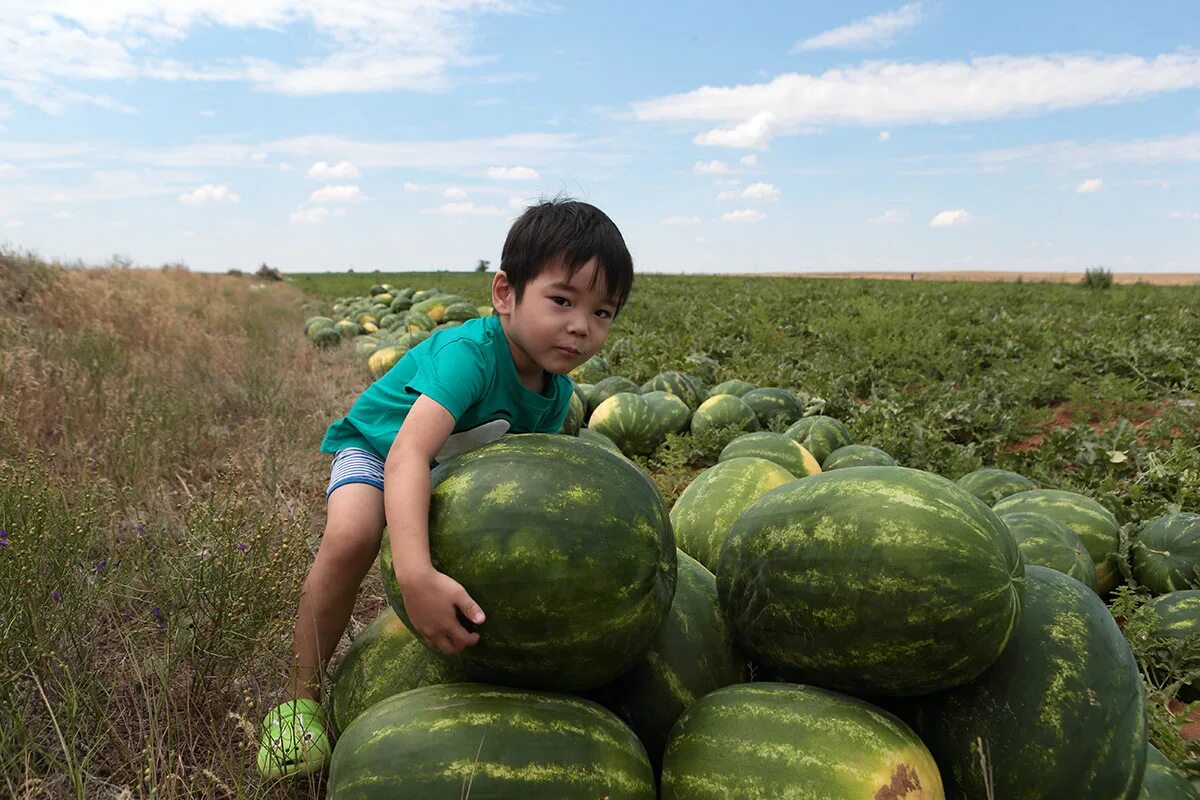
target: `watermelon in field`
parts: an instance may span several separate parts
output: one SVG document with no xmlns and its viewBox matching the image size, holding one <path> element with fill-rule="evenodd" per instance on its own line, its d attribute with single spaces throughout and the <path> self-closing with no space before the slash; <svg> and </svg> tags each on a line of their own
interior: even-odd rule
<svg viewBox="0 0 1200 800">
<path fill-rule="evenodd" d="M 665 437 L 666 432 L 652 402 L 641 395 L 629 392 L 622 392 L 606 398 L 596 407 L 589 419 L 589 428 L 604 435 L 614 442 L 624 455 L 651 455 Z"/>
<path fill-rule="evenodd" d="M 334 328 L 328 327 L 319 327 L 314 330 L 311 335 L 311 339 L 316 346 L 323 348 L 328 348 L 335 347 L 340 344 L 342 338 Z"/>
<path fill-rule="evenodd" d="M 959 478 L 956 482 L 961 488 L 977 497 L 988 505 L 993 506 L 1001 500 L 1016 493 L 1037 489 L 1036 483 L 1016 472 L 993 468 L 980 468 Z"/>
<path fill-rule="evenodd" d="M 1001 798 L 1085 798 L 1089 800 L 1136 800 L 1142 785 L 1147 743 L 1146 708 L 1138 666 L 1111 614 L 1093 591 L 1057 571 L 1029 565 L 1023 612 L 1007 648 L 987 671 L 967 685 L 916 700 L 915 727 L 940 764 L 950 799 Z M 989 773 L 995 788 L 985 787 Z"/>
<path fill-rule="evenodd" d="M 344 731 L 355 718 L 372 705 L 390 696 L 422 686 L 465 681 L 467 677 L 437 654 L 429 650 L 403 623 L 390 607 L 385 606 L 376 618 L 354 638 L 338 665 L 330 698 L 335 730 Z"/>
<path fill-rule="evenodd" d="M 473 306 L 465 302 L 459 302 L 448 305 L 445 309 L 443 316 L 443 321 L 448 322 L 456 321 L 463 322 L 480 316 L 478 310 Z"/>
<path fill-rule="evenodd" d="M 711 571 L 715 570 L 721 546 L 734 521 L 756 499 L 772 489 L 794 480 L 795 476 L 783 467 L 761 458 L 739 458 L 723 461 L 701 473 L 682 492 L 669 513 L 678 547 Z"/>
<path fill-rule="evenodd" d="M 397 314 L 407 311 L 411 309 L 412 303 L 411 298 L 402 295 L 394 297 L 392 302 L 389 307 L 391 312 Z"/>
<path fill-rule="evenodd" d="M 785 389 L 773 387 L 751 389 L 740 397 L 753 410 L 762 428 L 767 428 L 778 419 L 783 425 L 788 426 L 800 419 L 803 413 L 803 409 L 795 394 Z"/>
<path fill-rule="evenodd" d="M 403 356 L 404 352 L 400 347 L 394 345 L 375 349 L 369 356 L 367 362 L 370 373 L 373 379 L 380 378 L 399 362 Z"/>
<path fill-rule="evenodd" d="M 1029 490 L 1008 496 L 993 507 L 996 513 L 1003 515 L 1019 511 L 1026 511 L 1044 514 L 1062 523 L 1072 530 L 1083 542 L 1096 565 L 1096 592 L 1106 594 L 1121 581 L 1117 563 L 1117 551 L 1119 547 L 1119 526 L 1113 514 L 1093 499 L 1073 492 L 1058 490 Z"/>
<path fill-rule="evenodd" d="M 686 357 L 684 363 L 689 372 L 697 377 L 706 383 L 714 382 L 719 368 L 719 363 L 714 359 L 703 353 L 692 353 Z"/>
<path fill-rule="evenodd" d="M 380 800 L 396 798 L 469 798 L 473 800 L 560 800 L 573 797 L 618 800 L 655 800 L 654 776 L 644 750 L 634 733 L 609 711 L 591 701 L 569 696 L 468 683 L 423 687 L 391 697 L 369 708 L 343 733 L 334 750 L 326 789 L 329 800 Z"/>
<path fill-rule="evenodd" d="M 739 398 L 732 395 L 717 395 L 704 401 L 694 412 L 691 424 L 692 431 L 698 433 L 730 427 L 742 431 L 756 431 L 759 427 L 758 420 L 752 409 Z"/>
<path fill-rule="evenodd" d="M 691 416 L 691 409 L 678 397 L 667 392 L 659 391 L 654 391 L 640 395 L 650 403 L 654 414 L 658 421 L 658 426 L 664 436 L 669 433 L 679 433 L 687 429 Z"/>
<path fill-rule="evenodd" d="M 813 686 L 763 682 L 729 686 L 711 693 L 692 704 L 673 728 L 664 759 L 661 800 L 712 800 L 800 798 L 827 800 L 944 800 L 938 765 L 913 731 L 893 715 L 862 700 Z"/>
<path fill-rule="evenodd" d="M 784 433 L 804 446 L 821 464 L 835 450 L 853 443 L 850 432 L 843 423 L 829 416 L 819 415 L 801 419 L 787 429 Z"/>
<path fill-rule="evenodd" d="M 480 641 L 452 659 L 477 680 L 506 685 L 568 691 L 589 689 L 612 680 L 641 656 L 667 615 L 676 583 L 676 549 L 667 512 L 653 482 L 623 457 L 569 436 L 538 434 L 508 435 L 445 461 L 433 470 L 428 529 L 433 566 L 461 583 L 488 617 L 478 629 Z M 386 536 L 381 561 L 384 587 L 393 608 L 408 625 Z"/>
<path fill-rule="evenodd" d="M 685 373 L 677 371 L 667 371 L 655 376 L 640 387 L 639 391 L 643 394 L 656 391 L 664 391 L 675 395 L 685 402 L 693 412 L 697 409 L 705 397 L 702 384 L 698 379 Z"/>
<path fill-rule="evenodd" d="M 737 458 L 750 457 L 762 458 L 782 466 L 798 478 L 819 473 L 821 468 L 811 454 L 804 447 L 785 435 L 771 432 L 756 432 L 739 436 L 728 444 L 720 453 L 718 461 L 722 462 Z"/>
<path fill-rule="evenodd" d="M 475 307 L 479 317 L 490 317 L 494 315 L 494 308 L 490 305 L 483 305 Z"/>
<path fill-rule="evenodd" d="M 1156 748 L 1148 743 L 1146 764 L 1143 782 L 1143 800 L 1200 800 L 1200 795 L 1181 771 Z"/>
<path fill-rule="evenodd" d="M 622 457 L 624 457 L 620 450 L 614 442 L 606 436 L 589 428 L 585 427 L 579 430 L 577 437 L 581 442 L 602 447 Z"/>
<path fill-rule="evenodd" d="M 897 466 L 896 460 L 883 450 L 871 446 L 859 444 L 851 444 L 839 448 L 830 453 L 824 460 L 822 464 L 822 470 L 830 470 L 861 466 Z"/>
<path fill-rule="evenodd" d="M 381 346 L 380 339 L 367 335 L 358 336 L 354 341 L 355 349 L 355 355 L 363 357 L 367 357 Z"/>
<path fill-rule="evenodd" d="M 611 376 L 611 372 L 608 362 L 603 356 L 597 354 L 592 356 L 574 369 L 570 371 L 569 375 L 575 383 L 595 384 L 602 380 Z"/>
<path fill-rule="evenodd" d="M 439 324 L 427 314 L 414 310 L 407 313 L 405 327 L 408 332 L 431 331 Z"/>
<path fill-rule="evenodd" d="M 733 636 L 718 607 L 715 577 L 697 561 L 679 550 L 676 593 L 667 619 L 651 646 L 634 667 L 615 681 L 589 693 L 590 697 L 613 711 L 631 727 L 645 746 L 651 762 L 658 771 L 670 730 L 681 713 L 695 700 L 721 687 L 742 682 L 747 679 L 747 660 L 733 640 Z"/>
<path fill-rule="evenodd" d="M 560 432 L 572 436 L 576 436 L 581 428 L 583 419 L 583 404 L 578 394 L 573 392 L 570 398 L 568 412 L 561 427 Z"/>
<path fill-rule="evenodd" d="M 312 338 L 317 331 L 324 328 L 333 328 L 335 323 L 333 319 L 325 316 L 315 316 L 306 320 L 305 325 L 305 333 L 308 337 Z"/>
<path fill-rule="evenodd" d="M 629 379 L 622 376 L 612 376 L 597 382 L 587 394 L 588 406 L 587 412 L 589 421 L 591 415 L 599 405 L 607 399 L 619 393 L 629 393 L 638 394 L 639 390 L 636 384 Z"/>
<path fill-rule="evenodd" d="M 981 502 L 938 475 L 901 467 L 863 467 L 822 473 L 786 484 L 760 497 L 737 518 L 723 544 L 716 572 L 722 607 L 750 656 L 779 676 L 861 695 L 918 695 L 961 684 L 979 675 L 1001 653 L 1019 616 L 1024 574 L 1017 546 L 1003 522 Z"/>
<path fill-rule="evenodd" d="M 706 399 L 723 394 L 727 394 L 736 396 L 740 398 L 757 387 L 743 380 L 733 379 L 721 383 L 713 387 L 708 391 Z"/>
<path fill-rule="evenodd" d="M 1200 565 L 1200 513 L 1172 513 L 1153 519 L 1142 528 L 1132 546 L 1131 557 L 1133 574 L 1139 584 L 1156 594 L 1200 587 L 1197 569 Z"/>
<path fill-rule="evenodd" d="M 360 329 L 358 324 L 350 320 L 341 320 L 334 324 L 334 328 L 342 338 L 346 339 L 351 338 L 360 334 Z"/>
<path fill-rule="evenodd" d="M 1031 512 L 1015 512 L 1001 515 L 1017 543 L 1025 564 L 1043 566 L 1069 575 L 1095 591 L 1096 585 L 1095 565 L 1083 543 L 1076 534 L 1060 522 L 1043 514 Z"/>
</svg>

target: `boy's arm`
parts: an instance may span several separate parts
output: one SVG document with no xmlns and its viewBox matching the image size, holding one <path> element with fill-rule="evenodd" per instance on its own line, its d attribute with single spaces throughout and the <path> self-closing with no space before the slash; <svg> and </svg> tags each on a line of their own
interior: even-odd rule
<svg viewBox="0 0 1200 800">
<path fill-rule="evenodd" d="M 478 641 L 480 634 L 467 631 L 458 620 L 457 611 L 476 624 L 483 623 L 484 613 L 456 580 L 434 569 L 429 553 L 428 518 L 431 487 L 430 464 L 453 430 L 455 419 L 447 409 L 423 394 L 414 403 L 390 448 L 384 469 L 384 503 L 394 568 L 410 621 L 428 645 L 448 654 L 457 653 Z"/>
</svg>

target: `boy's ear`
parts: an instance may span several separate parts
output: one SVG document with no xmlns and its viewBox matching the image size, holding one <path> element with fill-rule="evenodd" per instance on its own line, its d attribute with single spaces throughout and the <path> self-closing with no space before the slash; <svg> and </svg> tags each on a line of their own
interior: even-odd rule
<svg viewBox="0 0 1200 800">
<path fill-rule="evenodd" d="M 492 288 L 492 304 L 497 314 L 511 314 L 516 303 L 515 290 L 509 282 L 506 273 L 499 270 L 493 277 Z"/>
</svg>

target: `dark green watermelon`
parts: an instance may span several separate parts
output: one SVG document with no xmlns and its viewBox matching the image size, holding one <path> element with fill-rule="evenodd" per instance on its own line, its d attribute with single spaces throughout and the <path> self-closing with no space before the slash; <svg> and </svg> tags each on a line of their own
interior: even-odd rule
<svg viewBox="0 0 1200 800">
<path fill-rule="evenodd" d="M 1054 569 L 1075 578 L 1095 591 L 1096 585 L 1095 565 L 1085 546 L 1076 534 L 1060 522 L 1045 515 L 1033 512 L 1016 512 L 1000 515 L 1016 540 L 1026 565 L 1036 565 Z"/>
<path fill-rule="evenodd" d="M 594 410 L 589 420 L 589 428 L 610 438 L 626 456 L 652 454 L 665 437 L 667 432 L 653 402 L 639 394 L 628 392 L 620 392 L 605 399 Z"/>
<path fill-rule="evenodd" d="M 784 433 L 801 444 L 821 463 L 835 450 L 853 443 L 850 432 L 843 423 L 829 416 L 819 415 L 801 419 L 787 429 Z"/>
<path fill-rule="evenodd" d="M 774 387 L 764 387 L 747 391 L 741 398 L 755 413 L 761 427 L 768 428 L 777 420 L 787 427 L 802 417 L 803 409 L 795 394 L 785 389 Z"/>
<path fill-rule="evenodd" d="M 638 393 L 638 386 L 630 379 L 620 376 L 612 376 L 597 382 L 587 394 L 588 406 L 587 412 L 590 425 L 590 416 L 603 401 L 616 394 L 625 392 Z"/>
<path fill-rule="evenodd" d="M 1172 513 L 1153 519 L 1142 528 L 1132 546 L 1131 557 L 1133 574 L 1138 583 L 1157 595 L 1178 590 L 1200 588 L 1200 579 L 1197 575 L 1197 569 L 1200 565 L 1200 513 Z"/>
<path fill-rule="evenodd" d="M 643 394 L 656 391 L 664 391 L 675 395 L 685 402 L 692 411 L 696 410 L 705 397 L 703 390 L 702 383 L 695 377 L 679 371 L 668 371 L 659 374 L 642 385 L 638 391 Z"/>
<path fill-rule="evenodd" d="M 959 478 L 956 482 L 960 487 L 977 497 L 988 505 L 993 506 L 1003 499 L 1014 494 L 1038 488 L 1033 481 L 1015 472 L 993 468 L 980 468 Z"/>
<path fill-rule="evenodd" d="M 733 379 L 721 383 L 708 390 L 706 399 L 722 394 L 730 394 L 738 397 L 742 397 L 750 391 L 756 388 L 754 385 L 742 380 Z"/>
<path fill-rule="evenodd" d="M 989 669 L 968 685 L 915 700 L 915 727 L 941 766 L 949 800 L 974 800 L 978 798 L 1077 798 L 1091 800 L 1136 800 L 1141 789 L 1146 756 L 1146 708 L 1139 668 L 1113 617 L 1095 592 L 1061 573 L 1037 565 L 1026 568 L 1025 606 L 1009 645 Z M 985 785 L 989 773 L 995 789 L 990 794 Z"/>
<path fill-rule="evenodd" d="M 1144 800 L 1200 800 L 1200 795 L 1179 768 L 1170 761 L 1152 744 L 1148 744 L 1146 766 L 1143 782 Z"/>
<path fill-rule="evenodd" d="M 843 468 L 862 466 L 897 466 L 896 460 L 881 449 L 866 445 L 858 444 L 851 444 L 836 449 L 826 457 L 821 466 L 822 470 L 831 470 Z"/>
</svg>

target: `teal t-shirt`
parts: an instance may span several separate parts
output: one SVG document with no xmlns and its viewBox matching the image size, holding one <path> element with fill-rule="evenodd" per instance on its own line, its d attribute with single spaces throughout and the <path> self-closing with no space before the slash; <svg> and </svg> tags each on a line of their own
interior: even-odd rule
<svg viewBox="0 0 1200 800">
<path fill-rule="evenodd" d="M 439 461 L 504 433 L 558 432 L 566 417 L 573 388 L 567 375 L 551 375 L 543 393 L 531 391 L 520 382 L 500 319 L 492 316 L 469 320 L 462 325 L 440 331 L 410 350 L 394 367 L 369 386 L 356 400 L 346 416 L 329 426 L 320 450 L 331 454 L 348 447 L 364 448 L 385 459 L 409 410 L 420 395 L 427 395 L 448 410 L 455 419 L 454 432 L 438 456 Z"/>
</svg>

